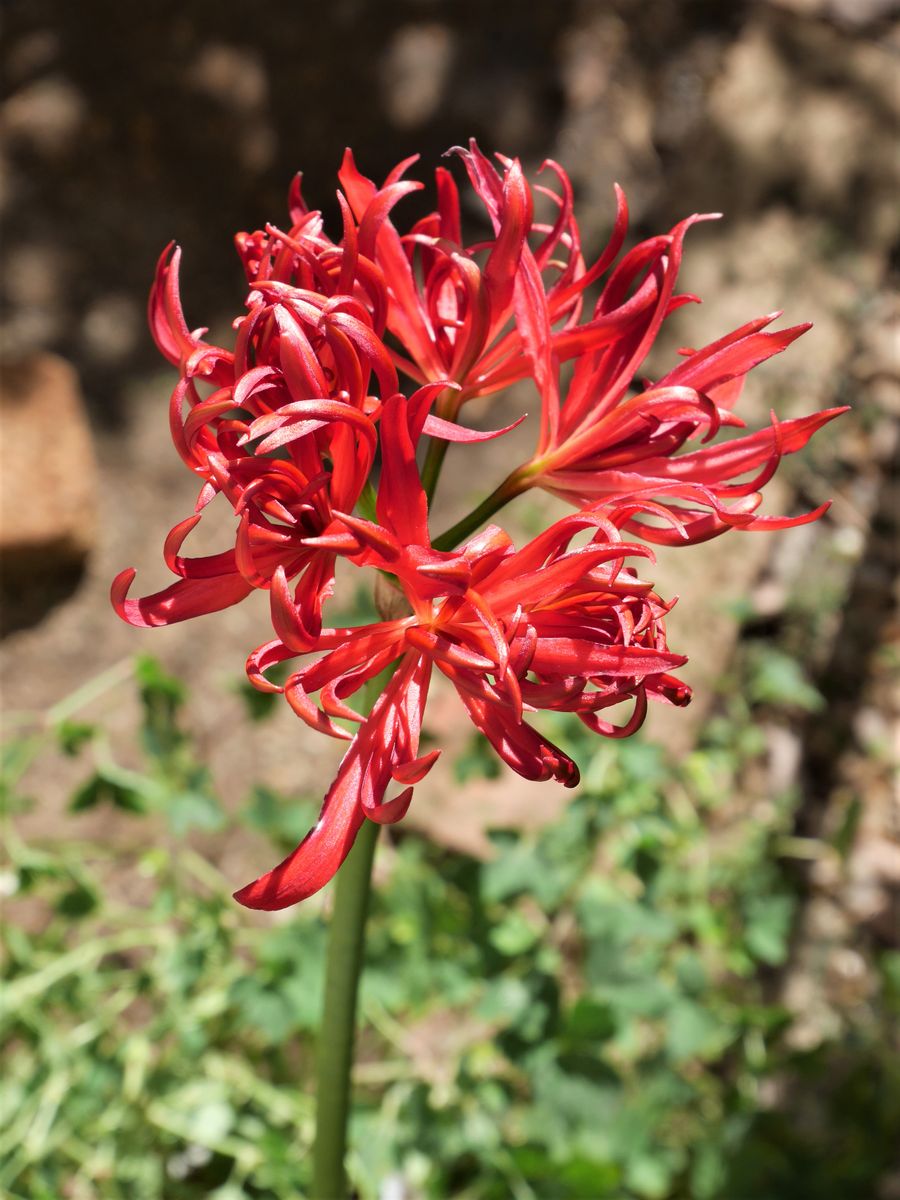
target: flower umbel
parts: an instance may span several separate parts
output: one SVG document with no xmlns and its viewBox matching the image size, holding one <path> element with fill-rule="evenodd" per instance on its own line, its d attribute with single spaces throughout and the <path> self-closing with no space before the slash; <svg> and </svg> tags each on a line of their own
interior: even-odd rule
<svg viewBox="0 0 900 1200">
<path fill-rule="evenodd" d="M 667 648 L 665 619 L 671 608 L 631 564 L 653 565 L 648 543 L 692 544 L 725 532 L 782 528 L 821 517 L 827 505 L 799 517 L 760 517 L 761 490 L 784 455 L 801 449 L 816 430 L 844 410 L 835 408 L 715 442 L 722 429 L 745 427 L 733 410 L 749 370 L 787 348 L 808 326 L 770 332 L 776 313 L 750 322 L 701 350 L 682 351 L 682 361 L 656 381 L 634 382 L 664 321 L 693 297 L 675 293 L 686 233 L 704 218 L 696 215 L 619 256 L 627 231 L 627 205 L 618 188 L 613 232 L 603 253 L 590 266 L 583 256 L 570 181 L 557 163 L 544 164 L 551 186 L 529 184 L 518 161 L 498 157 L 496 166 L 474 145 L 453 151 L 484 210 L 486 227 L 477 241 L 464 241 L 457 184 L 444 166 L 436 171 L 437 209 L 404 230 L 394 215 L 402 199 L 424 185 L 403 178 L 416 159 L 399 164 L 380 187 L 360 173 L 349 150 L 339 174 L 342 237 L 334 242 L 302 198 L 299 175 L 290 189 L 288 228 L 272 226 L 236 238 L 249 289 L 231 349 L 213 345 L 186 324 L 179 296 L 180 251 L 169 246 L 160 259 L 149 303 L 150 326 L 160 351 L 179 372 L 169 409 L 175 448 L 201 484 L 194 512 L 168 533 L 163 554 L 177 580 L 157 594 L 129 600 L 134 570 L 123 571 L 112 584 L 113 605 L 124 621 L 148 628 L 233 606 L 257 588 L 269 592 L 273 634 L 248 659 L 248 677 L 261 690 L 283 692 L 294 713 L 315 730 L 349 743 L 315 828 L 284 862 L 235 894 L 250 908 L 279 909 L 317 892 L 337 871 L 365 820 L 388 824 L 401 819 L 441 750 L 419 753 L 426 701 L 435 669 L 451 682 L 468 717 L 510 767 L 528 780 L 578 784 L 578 766 L 530 722 L 542 710 L 569 711 L 600 736 L 625 737 L 641 726 L 649 699 L 683 706 L 691 691 L 672 674 L 687 661 Z M 531 378 L 541 409 L 534 454 L 450 531 L 433 538 L 428 507 L 449 444 L 481 442 L 510 431 L 477 432 L 457 423 L 464 403 Z M 326 624 L 338 557 L 378 580 L 383 620 L 351 629 Z M 519 549 L 490 517 L 532 486 L 556 493 L 577 509 Z M 182 545 L 219 494 L 234 513 L 233 546 L 209 557 L 183 557 Z M 355 711 L 351 698 L 382 673 L 388 682 L 369 713 Z M 268 680 L 267 670 L 290 660 L 295 668 L 283 687 Z M 535 220 L 535 190 L 549 200 L 553 220 Z M 606 713 L 626 700 L 632 708 L 618 725 Z M 586 316 L 586 293 L 597 284 L 599 295 Z"/>
</svg>

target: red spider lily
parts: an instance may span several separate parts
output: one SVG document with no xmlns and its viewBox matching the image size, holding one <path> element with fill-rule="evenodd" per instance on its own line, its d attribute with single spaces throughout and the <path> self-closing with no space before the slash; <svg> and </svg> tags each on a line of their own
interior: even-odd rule
<svg viewBox="0 0 900 1200">
<path fill-rule="evenodd" d="M 414 785 L 429 771 L 440 751 L 419 755 L 421 724 L 432 668 L 437 667 L 454 685 L 473 723 L 514 770 L 530 780 L 556 779 L 572 787 L 579 781 L 573 760 L 524 721 L 524 713 L 544 709 L 575 712 L 595 733 L 624 737 L 643 723 L 648 697 L 686 704 L 689 690 L 667 673 L 687 661 L 666 648 L 664 622 L 667 606 L 623 564 L 627 556 L 652 557 L 646 547 L 621 542 L 614 512 L 589 511 L 563 519 L 517 553 L 505 532 L 493 526 L 452 554 L 431 551 L 425 499 L 415 464 L 415 444 L 422 426 L 421 416 L 398 395 L 386 405 L 380 426 L 384 463 L 378 498 L 378 525 L 347 516 L 343 519 L 366 546 L 364 561 L 392 574 L 412 611 L 406 616 L 355 629 L 322 629 L 316 648 L 325 654 L 291 676 L 283 689 L 294 711 L 315 730 L 351 741 L 314 830 L 282 864 L 235 895 L 245 906 L 274 909 L 297 902 L 322 887 L 340 866 L 364 818 L 386 823 L 399 820 L 408 809 Z M 247 664 L 251 680 L 262 689 L 273 690 L 263 671 L 294 654 L 280 639 L 259 648 Z M 346 699 L 394 663 L 397 670 L 366 719 L 346 704 Z M 633 716 L 620 728 L 597 714 L 627 698 L 634 698 Z M 570 540 L 583 529 L 595 529 L 592 542 L 574 550 Z M 354 738 L 333 722 L 338 717 L 360 723 Z M 398 795 L 385 799 L 392 780 L 402 785 Z"/>
<path fill-rule="evenodd" d="M 350 742 L 315 829 L 280 866 L 236 894 L 248 907 L 281 908 L 315 892 L 336 872 L 364 820 L 399 821 L 440 751 L 419 753 L 424 708 L 434 668 L 452 682 L 471 720 L 512 768 L 528 779 L 578 783 L 576 765 L 525 719 L 540 710 L 574 712 L 593 732 L 626 737 L 643 722 L 649 698 L 684 705 L 690 691 L 668 672 L 686 662 L 665 643 L 666 604 L 624 563 L 631 557 L 653 558 L 647 546 L 623 541 L 624 529 L 651 543 L 698 542 L 731 528 L 771 529 L 817 518 L 828 505 L 798 519 L 757 517 L 761 489 L 781 461 L 844 409 L 833 409 L 710 445 L 722 428 L 745 425 L 732 411 L 748 371 L 790 345 L 808 326 L 767 332 L 774 315 L 751 322 L 699 351 L 685 351 L 678 367 L 636 393 L 634 380 L 667 317 L 694 297 L 675 293 L 684 240 L 697 215 L 617 258 L 627 230 L 627 210 L 620 190 L 611 242 L 590 267 L 584 260 L 569 180 L 557 163 L 545 163 L 557 187 L 537 187 L 556 207 L 552 224 L 534 221 L 533 191 L 517 161 L 499 157 L 495 168 L 474 143 L 456 151 L 491 224 L 489 237 L 464 245 L 457 188 L 446 169 L 436 171 L 437 209 L 402 234 L 391 219 L 397 202 L 423 185 L 402 178 L 414 159 L 398 164 L 380 188 L 359 173 L 348 150 L 341 171 L 342 241 L 333 242 L 293 181 L 287 230 L 271 226 L 236 238 L 250 289 L 232 349 L 215 346 L 186 324 L 177 287 L 180 251 L 168 249 L 160 259 L 149 305 L 150 328 L 162 353 L 180 372 L 170 405 L 170 428 L 178 454 L 203 483 L 194 513 L 168 533 L 163 555 L 178 581 L 144 599 L 127 599 L 134 571 L 123 571 L 112 584 L 112 600 L 121 618 L 140 627 L 171 623 L 234 605 L 256 588 L 268 590 L 275 637 L 247 660 L 250 678 L 261 690 L 282 691 L 298 716 L 316 730 Z M 416 455 L 420 440 L 471 442 L 499 436 L 515 426 L 480 434 L 455 423 L 462 403 L 532 377 L 542 400 L 536 454 L 447 535 L 432 541 L 427 506 L 442 458 L 433 444 L 420 474 Z M 496 525 L 454 547 L 512 497 L 535 485 L 554 492 L 583 510 L 558 522 L 519 551 Z M 332 593 L 336 558 L 375 570 L 390 601 L 379 604 L 383 619 L 362 628 L 323 628 L 323 606 Z M 238 521 L 233 548 L 204 558 L 183 557 L 181 546 L 220 493 Z M 348 698 L 388 670 L 394 672 L 367 717 L 350 707 Z M 269 668 L 302 655 L 310 656 L 280 689 L 265 676 Z M 630 698 L 632 713 L 619 727 L 603 717 L 604 710 Z M 609 271 L 591 315 L 584 320 L 584 292 Z M 398 370 L 420 385 L 407 400 L 399 391 Z M 561 388 L 560 365 L 575 360 L 567 384 Z M 357 723 L 355 737 L 335 722 Z"/>
</svg>

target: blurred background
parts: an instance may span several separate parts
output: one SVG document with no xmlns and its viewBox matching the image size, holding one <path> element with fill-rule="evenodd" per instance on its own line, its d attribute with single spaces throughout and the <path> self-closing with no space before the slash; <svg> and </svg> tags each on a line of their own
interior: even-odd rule
<svg viewBox="0 0 900 1200">
<path fill-rule="evenodd" d="M 254 602 L 175 628 L 137 633 L 115 620 L 107 600 L 111 576 L 133 564 L 141 594 L 167 584 L 161 539 L 193 507 L 195 486 L 168 441 L 167 401 L 174 379 L 145 330 L 145 299 L 159 252 L 174 237 L 182 246 L 186 320 L 225 339 L 245 297 L 232 235 L 283 221 L 293 173 L 337 234 L 336 173 L 345 144 L 375 180 L 412 152 L 426 183 L 444 150 L 471 137 L 536 169 L 549 155 L 572 175 L 586 252 L 597 253 L 611 224 L 613 181 L 627 190 L 634 242 L 697 210 L 726 214 L 690 233 L 681 283 L 706 301 L 677 314 L 658 361 L 775 308 L 815 329 L 751 377 L 741 409 L 750 422 L 852 404 L 768 489 L 766 512 L 800 512 L 834 498 L 822 522 L 771 536 L 739 534 L 659 558 L 658 590 L 682 597 L 670 620 L 670 646 L 690 655 L 691 709 L 655 712 L 638 741 L 612 748 L 554 726 L 586 769 L 577 799 L 498 771 L 445 693 L 434 695 L 428 722 L 450 748 L 402 826 L 383 840 L 364 994 L 354 1179 L 362 1198 L 636 1198 L 899 1197 L 900 809 L 896 789 L 898 314 L 898 5 L 892 0 L 809 0 L 490 3 L 432 1 L 272 3 L 255 12 L 228 1 L 140 5 L 32 0 L 7 5 L 3 51 L 2 445 L 0 455 L 6 834 L 7 1052 L 0 1190 L 17 1197 L 277 1197 L 303 1193 L 311 1128 L 310 1052 L 317 1020 L 326 896 L 281 920 L 237 912 L 228 895 L 309 826 L 339 753 L 240 684 L 244 655 L 267 636 L 267 605 Z M 449 455 L 438 527 L 481 497 L 473 482 L 503 477 L 507 440 Z M 487 423 L 534 404 L 526 389 L 474 414 Z M 547 518 L 549 502 L 524 500 L 515 518 L 523 536 Z M 348 594 L 345 617 L 364 620 L 368 597 Z M 535 435 L 529 420 L 511 436 L 526 451 Z M 198 553 L 228 542 L 204 530 Z"/>
</svg>

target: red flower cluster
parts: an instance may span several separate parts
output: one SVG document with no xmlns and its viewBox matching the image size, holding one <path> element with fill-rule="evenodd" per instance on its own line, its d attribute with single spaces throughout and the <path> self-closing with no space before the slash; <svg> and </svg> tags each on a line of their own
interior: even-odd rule
<svg viewBox="0 0 900 1200">
<path fill-rule="evenodd" d="M 625 737 L 641 725 L 649 699 L 685 705 L 690 690 L 669 673 L 687 660 L 667 650 L 664 603 L 625 561 L 653 556 L 644 542 L 695 543 L 729 529 L 779 528 L 817 518 L 827 506 L 799 518 L 759 518 L 760 491 L 783 455 L 799 449 L 839 408 L 683 453 L 688 440 L 711 441 L 723 426 L 744 426 L 732 410 L 748 370 L 787 347 L 807 326 L 764 333 L 777 313 L 752 322 L 699 351 L 691 351 L 664 377 L 636 388 L 633 381 L 665 318 L 691 298 L 674 292 L 685 235 L 697 216 L 619 256 L 628 223 L 621 191 L 611 241 L 593 265 L 584 262 L 569 180 L 559 165 L 547 163 L 556 187 L 537 187 L 555 206 L 552 224 L 535 221 L 532 190 L 517 161 L 498 158 L 498 169 L 473 145 L 459 154 L 491 230 L 479 243 L 463 245 L 457 187 L 445 168 L 436 171 L 437 209 L 401 235 L 390 217 L 397 202 L 423 185 L 402 179 L 413 159 L 399 165 L 380 188 L 359 173 L 349 151 L 340 172 L 343 233 L 337 244 L 325 234 L 320 213 L 306 209 L 297 177 L 290 193 L 290 227 L 237 235 L 237 246 L 248 280 L 247 314 L 237 320 L 233 351 L 212 345 L 187 327 L 178 295 L 179 250 L 164 252 L 150 297 L 149 318 L 157 346 L 180 373 L 169 408 L 173 441 L 186 464 L 202 481 L 195 512 L 169 532 L 163 553 L 178 581 L 155 595 L 128 600 L 134 570 L 123 571 L 112 584 L 112 602 L 123 620 L 144 627 L 175 622 L 234 605 L 256 588 L 269 591 L 274 638 L 249 655 L 248 677 L 261 690 L 282 691 L 297 715 L 315 729 L 350 743 L 314 830 L 283 863 L 235 895 L 248 907 L 279 909 L 313 894 L 335 874 L 363 821 L 397 822 L 440 752 L 418 753 L 423 714 L 433 668 L 450 679 L 472 721 L 509 765 L 527 779 L 578 783 L 576 764 L 528 723 L 527 714 L 546 709 L 574 712 L 592 731 Z M 427 506 L 448 443 L 486 440 L 509 431 L 475 432 L 456 421 L 465 402 L 531 377 L 542 400 L 536 452 L 454 529 L 432 540 Z M 338 557 L 380 573 L 383 621 L 351 629 L 322 626 Z M 478 531 L 510 499 L 534 485 L 553 491 L 578 508 L 518 551 L 496 524 Z M 236 516 L 235 547 L 219 555 L 189 559 L 180 549 L 210 500 L 222 493 Z M 385 671 L 390 678 L 369 714 L 354 711 L 348 698 Z M 302 656 L 304 662 L 280 688 L 265 676 L 270 667 Z M 630 698 L 634 707 L 624 726 L 610 724 L 601 712 Z M 608 273 L 592 311 L 585 315 L 586 291 Z M 359 725 L 352 736 L 338 720 Z"/>
</svg>

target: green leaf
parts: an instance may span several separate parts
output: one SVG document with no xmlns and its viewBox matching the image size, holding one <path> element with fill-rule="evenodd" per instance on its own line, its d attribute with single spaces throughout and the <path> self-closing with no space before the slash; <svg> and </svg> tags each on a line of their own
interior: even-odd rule
<svg viewBox="0 0 900 1200">
<path fill-rule="evenodd" d="M 202 1146 L 214 1146 L 230 1132 L 234 1119 L 234 1112 L 231 1106 L 223 1100 L 210 1100 L 188 1111 L 185 1132 L 187 1137 Z"/>
<path fill-rule="evenodd" d="M 178 727 L 178 713 L 185 700 L 185 687 L 175 678 L 167 674 L 156 660 L 148 656 L 141 656 L 136 660 L 135 675 L 140 687 L 140 695 L 143 708 L 143 720 L 142 737 L 146 752 L 153 758 L 163 760 L 170 758 L 184 745 L 185 737 Z"/>
<path fill-rule="evenodd" d="M 580 997 L 566 1015 L 563 1027 L 563 1033 L 566 1038 L 579 1042 L 583 1041 L 594 1042 L 607 1040 L 615 1033 L 617 1025 L 615 1016 L 609 1005 L 584 997 Z"/>
<path fill-rule="evenodd" d="M 592 937 L 610 936 L 620 943 L 639 941 L 664 946 L 671 945 L 677 934 L 677 925 L 671 916 L 647 905 L 635 903 L 601 880 L 589 880 L 579 893 L 576 908 L 579 920 L 587 936 Z"/>
<path fill-rule="evenodd" d="M 780 965 L 786 958 L 794 901 L 786 894 L 754 898 L 747 906 L 745 939 L 747 947 L 753 956 L 769 965 Z"/>
<path fill-rule="evenodd" d="M 849 800 L 840 818 L 838 826 L 830 840 L 842 859 L 847 859 L 854 845 L 861 818 L 864 810 L 862 800 L 856 796 L 852 796 Z"/>
<path fill-rule="evenodd" d="M 490 830 L 489 836 L 498 854 L 482 868 L 482 895 L 487 902 L 502 900 L 528 892 L 546 913 L 551 914 L 556 910 L 590 860 L 589 809 L 576 800 L 566 811 L 560 821 L 545 828 L 536 836 L 523 837 L 515 830 Z"/>
<path fill-rule="evenodd" d="M 86 884 L 79 882 L 60 896 L 56 902 L 55 907 L 57 913 L 64 917 L 79 918 L 86 916 L 98 907 L 99 899 L 97 892 Z"/>
<path fill-rule="evenodd" d="M 166 672 L 158 660 L 149 655 L 142 654 L 135 658 L 135 678 L 139 685 L 144 700 L 155 698 L 165 699 L 177 708 L 183 702 L 186 694 L 184 685 L 176 678 Z"/>
<path fill-rule="evenodd" d="M 490 943 L 502 954 L 509 957 L 515 957 L 522 954 L 534 945 L 539 936 L 539 930 L 520 912 L 512 909 L 491 931 L 489 935 Z"/>
<path fill-rule="evenodd" d="M 263 785 L 256 785 L 238 815 L 245 824 L 290 849 L 302 840 L 316 821 L 316 806 L 308 800 L 285 797 L 272 789 Z"/>
<path fill-rule="evenodd" d="M 686 947 L 678 956 L 676 962 L 676 971 L 678 982 L 683 990 L 690 995 L 695 995 L 703 992 L 708 987 L 708 974 L 701 957 L 694 951 Z"/>
<path fill-rule="evenodd" d="M 639 1196 L 648 1200 L 659 1200 L 668 1195 L 672 1176 L 671 1166 L 662 1155 L 648 1155 L 632 1158 L 627 1165 L 625 1175 L 626 1183 Z"/>
<path fill-rule="evenodd" d="M 236 685 L 235 689 L 243 704 L 246 715 L 254 722 L 261 722 L 272 716 L 277 710 L 281 696 L 277 693 L 260 691 L 244 679 Z"/>
<path fill-rule="evenodd" d="M 881 954 L 878 960 L 878 966 L 882 977 L 888 1011 L 895 1015 L 900 1016 L 900 951 L 888 950 Z"/>
<path fill-rule="evenodd" d="M 571 1153 L 582 1131 L 590 1134 L 592 1153 L 605 1157 L 610 1156 L 612 1146 L 603 1135 L 622 1101 L 621 1083 L 614 1071 L 593 1055 L 557 1057 L 555 1045 L 546 1041 L 530 1055 L 527 1063 L 534 1093 L 533 1115 L 528 1122 L 532 1135 L 543 1140 L 545 1134 L 558 1153 Z"/>
<path fill-rule="evenodd" d="M 147 796 L 145 790 L 133 784 L 126 783 L 112 776 L 104 769 L 99 769 L 73 793 L 69 806 L 70 812 L 82 812 L 105 803 L 126 812 L 141 814 L 148 812 Z"/>
<path fill-rule="evenodd" d="M 182 836 L 193 828 L 214 833 L 223 828 L 225 823 L 225 815 L 218 801 L 213 795 L 198 791 L 183 791 L 172 795 L 169 799 L 166 816 L 173 833 L 177 836 Z"/>
<path fill-rule="evenodd" d="M 97 726 L 89 723 L 65 720 L 58 724 L 55 731 L 62 750 L 68 756 L 76 756 L 83 746 L 93 739 L 97 732 Z"/>
<path fill-rule="evenodd" d="M 691 1194 L 698 1200 L 711 1200 L 721 1194 L 727 1178 L 728 1158 L 722 1146 L 707 1140 L 698 1146 L 691 1172 Z"/>
<path fill-rule="evenodd" d="M 747 694 L 753 703 L 789 706 L 809 712 L 820 712 L 825 702 L 823 696 L 810 684 L 800 663 L 782 651 L 767 645 L 751 657 L 751 669 L 747 687 Z"/>
<path fill-rule="evenodd" d="M 247 1200 L 247 1192 L 237 1184 L 229 1182 L 209 1193 L 208 1200 Z"/>
<path fill-rule="evenodd" d="M 16 784 L 41 750 L 44 739 L 39 736 L 32 735 L 12 738 L 0 747 L 0 781 L 2 781 L 4 792 Z"/>
<path fill-rule="evenodd" d="M 472 779 L 482 778 L 491 779 L 498 778 L 501 772 L 500 761 L 487 739 L 480 732 L 471 735 L 464 750 L 457 757 L 454 763 L 454 774 L 457 782 L 462 785 Z"/>
<path fill-rule="evenodd" d="M 476 1008 L 477 1015 L 489 1021 L 501 1019 L 514 1023 L 525 1013 L 531 1001 L 531 991 L 521 979 L 509 975 L 505 975 L 488 983 L 485 991 Z"/>
<path fill-rule="evenodd" d="M 248 977 L 236 981 L 231 990 L 230 999 L 238 1008 L 242 1025 L 246 1028 L 254 1031 L 265 1044 L 277 1045 L 282 1043 L 295 1026 L 295 1018 L 284 996 L 272 987 L 257 979 Z"/>
<path fill-rule="evenodd" d="M 708 1056 L 718 1052 L 722 1047 L 722 1028 L 719 1021 L 708 1011 L 700 1005 L 683 999 L 673 1004 L 666 1014 L 666 1044 L 671 1060 L 680 1063 L 698 1056 Z"/>
<path fill-rule="evenodd" d="M 486 902 L 506 900 L 513 896 L 530 890 L 541 870 L 541 863 L 535 847 L 519 839 L 518 833 L 502 830 L 489 831 L 489 837 L 499 851 L 498 856 L 483 867 L 481 874 L 481 893 Z"/>
</svg>

